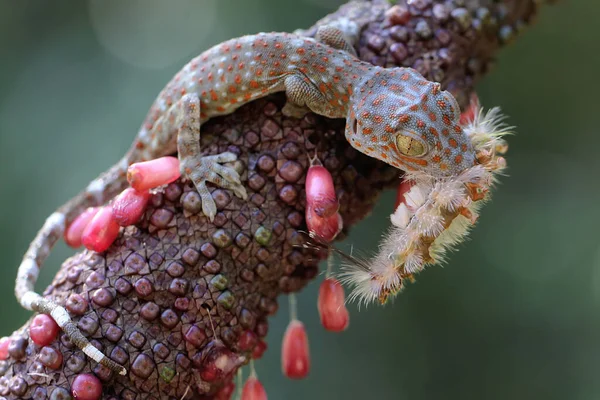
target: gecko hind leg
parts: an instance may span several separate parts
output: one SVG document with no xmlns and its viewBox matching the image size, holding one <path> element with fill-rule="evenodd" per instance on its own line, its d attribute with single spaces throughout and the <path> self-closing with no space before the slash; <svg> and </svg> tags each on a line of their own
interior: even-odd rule
<svg viewBox="0 0 600 400">
<path fill-rule="evenodd" d="M 178 126 L 177 143 L 178 155 L 180 162 L 181 173 L 193 182 L 202 200 L 202 211 L 212 223 L 217 212 L 216 204 L 205 182 L 210 182 L 220 187 L 232 190 L 235 195 L 243 199 L 247 198 L 246 188 L 242 185 L 238 172 L 232 167 L 222 165 L 222 163 L 232 162 L 238 159 L 236 154 L 229 152 L 208 156 L 202 156 L 200 146 L 200 102 L 197 94 L 191 92 L 180 99 L 177 126 Z"/>
<path fill-rule="evenodd" d="M 316 40 L 327 45 L 336 49 L 345 51 L 350 54 L 356 57 L 357 55 L 356 51 L 343 32 L 343 31 L 338 28 L 328 25 L 323 25 L 318 28 L 316 35 Z"/>
</svg>

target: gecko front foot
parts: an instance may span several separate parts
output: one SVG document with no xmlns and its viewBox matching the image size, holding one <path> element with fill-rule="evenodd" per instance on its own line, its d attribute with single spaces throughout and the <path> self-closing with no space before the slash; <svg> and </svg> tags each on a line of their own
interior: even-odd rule
<svg viewBox="0 0 600 400">
<path fill-rule="evenodd" d="M 182 173 L 192 181 L 201 197 L 202 201 L 202 208 L 203 212 L 209 219 L 212 223 L 217 212 L 216 204 L 205 182 L 210 182 L 220 187 L 232 190 L 235 195 L 243 199 L 247 199 L 247 193 L 245 187 L 241 184 L 240 175 L 233 167 L 221 165 L 223 163 L 232 162 L 238 159 L 234 153 L 229 152 L 225 152 L 220 154 L 200 157 L 199 159 L 187 158 L 181 164 Z"/>
</svg>

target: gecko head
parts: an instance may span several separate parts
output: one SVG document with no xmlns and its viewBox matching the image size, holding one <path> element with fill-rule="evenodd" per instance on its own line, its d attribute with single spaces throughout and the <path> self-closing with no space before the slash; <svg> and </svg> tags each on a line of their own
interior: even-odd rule
<svg viewBox="0 0 600 400">
<path fill-rule="evenodd" d="M 386 69 L 380 68 L 364 81 L 360 88 L 353 93 L 352 105 L 346 122 L 346 138 L 354 148 L 372 157 L 376 158 L 405 171 L 420 171 L 436 176 L 449 176 L 456 175 L 475 164 L 475 155 L 471 142 L 460 125 L 460 106 L 449 92 L 440 90 L 440 84 L 427 81 L 417 72 L 408 68 L 398 68 Z"/>
</svg>

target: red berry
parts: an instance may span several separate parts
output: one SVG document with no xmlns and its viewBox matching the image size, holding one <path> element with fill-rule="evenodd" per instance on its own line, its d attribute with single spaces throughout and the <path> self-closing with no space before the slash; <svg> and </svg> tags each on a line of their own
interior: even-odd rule
<svg viewBox="0 0 600 400">
<path fill-rule="evenodd" d="M 326 242 L 332 242 L 343 228 L 343 222 L 341 216 L 337 212 L 330 216 L 325 218 L 319 217 L 311 206 L 307 205 L 305 212 L 306 222 L 308 231 L 317 235 Z"/>
<path fill-rule="evenodd" d="M 473 121 L 477 112 L 479 112 L 480 103 L 477 94 L 473 92 L 470 99 L 470 103 L 467 109 L 461 114 L 460 119 L 460 125 L 464 126 L 469 123 Z"/>
<path fill-rule="evenodd" d="M 97 207 L 90 207 L 74 219 L 72 223 L 68 227 L 65 231 L 64 236 L 65 241 L 70 247 L 77 248 L 82 245 L 82 236 L 83 232 L 89 223 L 101 208 Z"/>
<path fill-rule="evenodd" d="M 336 279 L 330 278 L 326 278 L 322 283 L 319 290 L 318 303 L 318 309 L 322 325 L 329 331 L 338 332 L 344 331 L 349 326 L 349 314 L 347 309 L 345 306 L 345 299 L 344 290 L 341 284 Z"/>
<path fill-rule="evenodd" d="M 179 162 L 177 158 L 173 157 L 163 157 L 156 159 L 132 164 L 128 169 L 127 174 L 127 180 L 133 188 L 141 192 L 176 181 L 180 176 Z"/>
<path fill-rule="evenodd" d="M 260 339 L 254 348 L 252 354 L 252 358 L 256 360 L 260 359 L 263 355 L 267 348 L 268 347 L 266 342 Z"/>
<path fill-rule="evenodd" d="M 106 251 L 116 239 L 118 236 L 120 228 L 115 219 L 112 212 L 112 207 L 107 206 L 101 208 L 83 231 L 82 240 L 83 245 L 88 249 L 98 252 Z"/>
<path fill-rule="evenodd" d="M 8 348 L 10 344 L 10 338 L 8 337 L 2 337 L 0 340 L 0 360 L 4 360 L 8 359 L 9 354 L 8 352 Z"/>
<path fill-rule="evenodd" d="M 238 342 L 238 347 L 239 347 L 241 351 L 250 351 L 256 346 L 258 339 L 257 335 L 252 331 L 248 330 L 245 330 L 240 336 Z"/>
<path fill-rule="evenodd" d="M 232 381 L 223 387 L 217 392 L 215 396 L 215 400 L 230 400 L 232 396 L 235 389 L 235 385 Z"/>
<path fill-rule="evenodd" d="M 200 371 L 200 377 L 205 381 L 210 382 L 221 381 L 239 366 L 244 357 L 238 357 L 233 353 L 219 341 L 212 341 L 203 349 L 204 357 L 202 368 Z"/>
<path fill-rule="evenodd" d="M 52 343 L 56 338 L 60 329 L 58 325 L 53 318 L 46 314 L 37 314 L 33 319 L 30 325 L 29 329 L 30 337 L 34 343 L 40 346 L 46 346 Z"/>
<path fill-rule="evenodd" d="M 71 386 L 71 390 L 73 397 L 77 400 L 96 400 L 100 399 L 102 392 L 102 385 L 100 381 L 96 376 L 89 374 L 79 374 L 74 380 Z"/>
<path fill-rule="evenodd" d="M 119 225 L 124 227 L 132 225 L 138 222 L 142 216 L 145 210 L 151 195 L 148 191 L 138 191 L 132 188 L 127 188 L 116 197 L 112 204 L 112 211 L 116 221 Z"/>
<path fill-rule="evenodd" d="M 291 320 L 285 332 L 282 343 L 282 369 L 285 376 L 294 379 L 301 379 L 307 376 L 310 368 L 310 359 L 308 337 L 304 326 L 302 322 L 298 320 Z"/>
<path fill-rule="evenodd" d="M 250 376 L 246 381 L 243 387 L 241 398 L 241 400 L 267 400 L 267 395 L 265 390 L 263 386 L 260 382 L 256 377 Z"/>
<path fill-rule="evenodd" d="M 396 200 L 394 208 L 394 210 L 398 208 L 399 205 L 405 201 L 404 194 L 410 190 L 413 184 L 411 181 L 409 181 L 403 180 L 400 184 L 397 189 Z"/>
<path fill-rule="evenodd" d="M 336 196 L 334 183 L 330 172 L 322 166 L 311 166 L 308 171 L 305 183 L 307 204 L 312 207 L 316 215 L 323 218 L 330 217 L 338 211 L 339 207 L 339 203 Z"/>
</svg>

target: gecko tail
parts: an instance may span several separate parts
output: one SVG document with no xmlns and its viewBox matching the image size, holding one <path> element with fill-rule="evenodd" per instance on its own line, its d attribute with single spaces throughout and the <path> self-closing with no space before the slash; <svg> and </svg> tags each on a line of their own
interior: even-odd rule
<svg viewBox="0 0 600 400">
<path fill-rule="evenodd" d="M 111 360 L 94 347 L 77 328 L 70 318 L 67 311 L 52 300 L 43 298 L 40 294 L 35 292 L 35 286 L 42 266 L 56 243 L 63 235 L 69 224 L 79 215 L 89 207 L 99 206 L 104 204 L 114 197 L 128 186 L 126 175 L 128 166 L 135 161 L 128 153 L 125 157 L 90 183 L 85 189 L 50 215 L 29 246 L 18 269 L 15 285 L 15 295 L 19 303 L 28 310 L 50 314 L 62 330 L 71 333 L 70 337 L 73 343 L 91 358 L 121 375 L 126 373 L 125 369 Z"/>
</svg>

